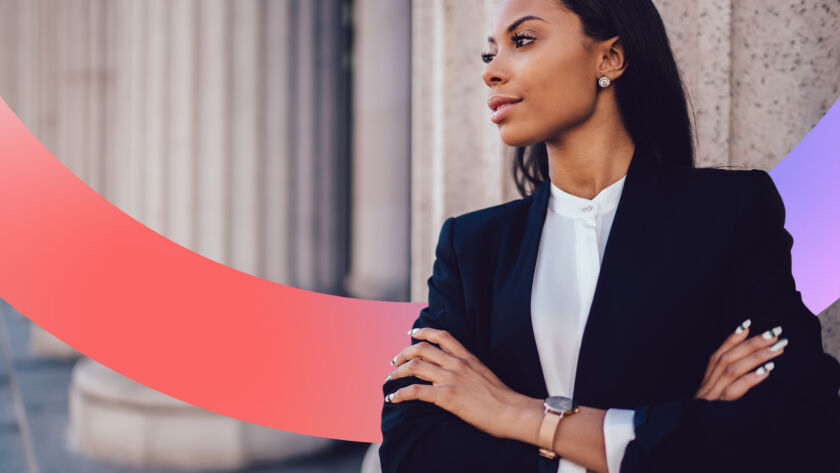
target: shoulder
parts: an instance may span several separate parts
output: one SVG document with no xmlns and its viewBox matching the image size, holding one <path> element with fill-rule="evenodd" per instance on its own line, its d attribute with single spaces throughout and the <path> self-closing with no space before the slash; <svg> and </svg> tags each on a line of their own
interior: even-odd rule
<svg viewBox="0 0 840 473">
<path fill-rule="evenodd" d="M 661 176 L 662 187 L 666 196 L 672 198 L 676 204 L 693 203 L 699 208 L 704 208 L 708 210 L 740 212 L 763 205 L 781 203 L 775 185 L 769 174 L 765 170 L 747 168 L 697 167 L 698 168 L 663 170 Z M 775 199 L 779 202 L 770 202 Z"/>
<path fill-rule="evenodd" d="M 740 192 L 745 188 L 750 188 L 764 184 L 771 178 L 764 170 L 740 167 L 698 167 L 684 169 L 662 170 L 663 179 L 669 182 L 675 187 L 692 189 L 699 188 L 713 188 L 719 191 Z"/>
<path fill-rule="evenodd" d="M 700 186 L 710 192 L 725 193 L 727 198 L 735 198 L 741 206 L 745 206 L 767 204 L 768 199 L 775 199 L 779 194 L 771 177 L 765 170 L 749 168 L 708 168 L 695 168 L 685 174 L 682 180 L 678 179 L 678 185 Z"/>
<path fill-rule="evenodd" d="M 765 170 L 740 168 L 695 168 L 669 173 L 663 180 L 665 189 L 663 206 L 667 209 L 669 221 L 694 233 L 720 232 L 733 238 L 754 240 L 769 232 L 778 232 L 785 227 L 785 207 L 780 194 L 771 176 Z"/>
</svg>

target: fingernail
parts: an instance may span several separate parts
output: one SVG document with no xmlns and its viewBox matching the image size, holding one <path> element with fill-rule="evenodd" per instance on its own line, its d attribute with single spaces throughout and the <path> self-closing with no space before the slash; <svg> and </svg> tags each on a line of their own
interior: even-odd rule
<svg viewBox="0 0 840 473">
<path fill-rule="evenodd" d="M 389 394 L 385 396 L 385 402 L 391 402 L 391 394 Z"/>
<path fill-rule="evenodd" d="M 395 365 L 398 355 L 396 356 L 392 359 L 390 363 L 392 366 Z"/>
<path fill-rule="evenodd" d="M 739 325 L 736 329 L 736 333 L 739 334 L 744 332 L 751 324 L 751 320 L 747 319 Z"/>
<path fill-rule="evenodd" d="M 772 338 L 781 334 L 782 330 L 781 326 L 778 326 L 774 328 L 763 333 L 762 337 L 767 340 L 772 339 Z"/>
<path fill-rule="evenodd" d="M 408 335 L 413 336 L 419 329 L 417 328 L 416 328 L 409 330 L 407 333 Z"/>
<path fill-rule="evenodd" d="M 393 373 L 388 373 L 390 374 L 386 375 L 385 380 L 386 381 L 387 381 L 391 378 Z"/>
<path fill-rule="evenodd" d="M 764 365 L 760 367 L 756 370 L 756 374 L 761 375 L 762 375 L 773 370 L 774 366 L 774 362 L 769 362 Z"/>
<path fill-rule="evenodd" d="M 782 348 L 788 344 L 788 339 L 785 338 L 780 340 L 773 345 L 768 349 L 771 351 L 776 351 Z"/>
</svg>

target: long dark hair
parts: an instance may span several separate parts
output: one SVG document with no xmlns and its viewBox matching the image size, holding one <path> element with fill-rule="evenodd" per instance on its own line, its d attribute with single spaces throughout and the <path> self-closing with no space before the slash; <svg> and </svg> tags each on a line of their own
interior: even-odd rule
<svg viewBox="0 0 840 473">
<path fill-rule="evenodd" d="M 663 166 L 688 168 L 694 167 L 694 138 L 689 117 L 686 92 L 661 18 L 651 0 L 557 0 L 581 19 L 584 34 L 596 40 L 603 40 L 618 36 L 624 47 L 625 60 L 628 64 L 626 70 L 613 84 L 620 113 L 636 148 L 644 150 L 644 154 Z M 530 146 L 514 148 L 513 177 L 520 195 L 527 196 L 549 178 L 546 144 L 542 142 Z"/>
</svg>

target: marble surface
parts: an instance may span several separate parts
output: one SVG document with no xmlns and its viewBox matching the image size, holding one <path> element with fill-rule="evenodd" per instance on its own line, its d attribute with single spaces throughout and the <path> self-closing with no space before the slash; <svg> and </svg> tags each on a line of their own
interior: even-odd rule
<svg viewBox="0 0 840 473">
<path fill-rule="evenodd" d="M 816 1 L 740 0 L 732 4 L 732 105 L 731 160 L 752 167 L 769 170 L 785 157 L 818 122 L 840 95 L 840 1 Z"/>
<path fill-rule="evenodd" d="M 825 351 L 840 361 L 840 300 L 839 300 L 818 315 L 822 326 L 822 333 L 823 347 Z"/>
</svg>

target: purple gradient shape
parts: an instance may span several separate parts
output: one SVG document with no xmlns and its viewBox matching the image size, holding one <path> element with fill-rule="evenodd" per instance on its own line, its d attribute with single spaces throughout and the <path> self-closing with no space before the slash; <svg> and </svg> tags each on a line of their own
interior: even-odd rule
<svg viewBox="0 0 840 473">
<path fill-rule="evenodd" d="M 785 228 L 793 237 L 792 260 L 792 272 L 804 303 L 813 313 L 818 314 L 840 298 L 840 100 L 839 98 L 810 133 L 776 166 L 769 172 L 777 187 L 785 204 L 786 212 Z"/>
</svg>

